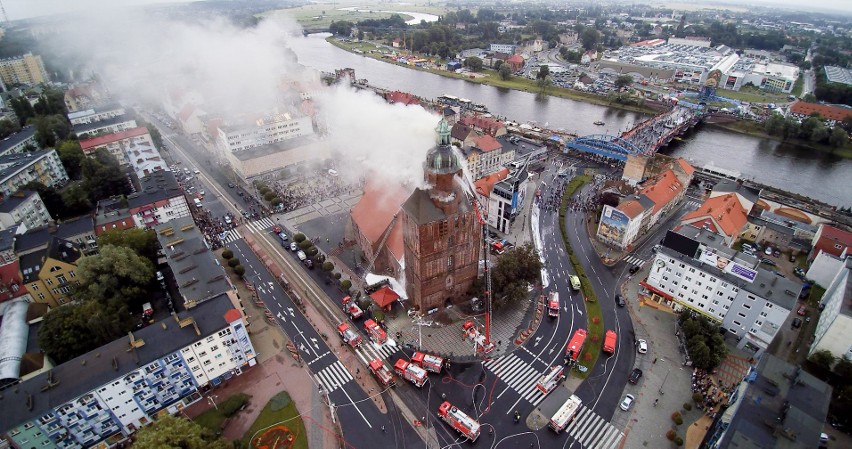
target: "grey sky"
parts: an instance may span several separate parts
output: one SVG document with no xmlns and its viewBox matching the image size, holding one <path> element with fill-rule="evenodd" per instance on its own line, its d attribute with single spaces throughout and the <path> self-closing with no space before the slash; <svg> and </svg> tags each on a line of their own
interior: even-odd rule
<svg viewBox="0 0 852 449">
<path fill-rule="evenodd" d="M 10 20 L 16 20 L 38 16 L 88 10 L 90 11 L 105 7 L 111 8 L 132 5 L 160 3 L 181 3 L 199 0 L 1 0 L 3 5 Z"/>
</svg>

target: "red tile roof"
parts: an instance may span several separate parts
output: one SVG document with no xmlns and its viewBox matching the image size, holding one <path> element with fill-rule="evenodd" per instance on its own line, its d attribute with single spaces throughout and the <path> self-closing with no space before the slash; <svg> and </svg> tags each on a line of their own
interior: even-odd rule
<svg viewBox="0 0 852 449">
<path fill-rule="evenodd" d="M 616 209 L 619 210 L 632 219 L 637 217 L 644 211 L 644 207 L 636 200 L 628 200 L 620 203 Z"/>
<path fill-rule="evenodd" d="M 826 119 L 839 121 L 843 120 L 848 116 L 852 115 L 852 109 L 843 108 L 834 106 L 814 103 L 809 103 L 801 101 L 796 101 L 790 108 L 790 113 L 799 114 L 806 116 L 816 112 L 821 116 Z"/>
<path fill-rule="evenodd" d="M 688 162 L 682 158 L 678 158 L 677 161 L 678 164 L 685 174 L 690 175 L 690 176 L 694 173 L 695 169 Z"/>
<path fill-rule="evenodd" d="M 523 64 L 524 60 L 522 56 L 518 54 L 514 54 L 508 58 L 506 62 L 518 64 Z"/>
<path fill-rule="evenodd" d="M 396 301 L 400 296 L 387 286 L 384 286 L 370 295 L 373 300 L 379 307 L 384 308 Z"/>
<path fill-rule="evenodd" d="M 814 244 L 814 250 L 813 254 L 817 254 L 820 250 L 839 257 L 845 249 L 852 247 L 852 233 L 827 224 L 822 224 L 819 233 L 819 239 Z M 841 248 L 836 248 L 837 244 Z"/>
<path fill-rule="evenodd" d="M 224 318 L 226 322 L 231 323 L 242 319 L 242 315 L 241 314 L 238 310 L 234 309 L 230 309 L 224 314 Z"/>
<path fill-rule="evenodd" d="M 138 127 L 132 129 L 84 140 L 80 142 L 81 148 L 84 150 L 94 148 L 129 138 L 144 135 L 149 133 L 149 130 L 145 127 Z"/>
<path fill-rule="evenodd" d="M 477 193 L 485 197 L 489 197 L 494 186 L 498 182 L 507 178 L 509 173 L 509 169 L 505 167 L 504 168 L 479 179 L 473 182 Z"/>
<path fill-rule="evenodd" d="M 655 203 L 653 212 L 656 213 L 683 191 L 683 186 L 670 168 L 661 174 L 654 183 L 642 188 L 639 193 L 645 195 Z"/>
<path fill-rule="evenodd" d="M 708 199 L 696 210 L 685 215 L 681 220 L 681 224 L 691 224 L 696 227 L 700 228 L 707 224 L 709 229 L 714 232 L 730 237 L 734 237 L 740 233 L 746 224 L 748 211 L 741 204 L 736 193 L 728 193 L 728 194 L 715 197 Z"/>
<path fill-rule="evenodd" d="M 484 152 L 489 152 L 501 149 L 502 145 L 490 134 L 485 134 L 474 139 L 474 146 Z"/>
<path fill-rule="evenodd" d="M 394 91 L 389 93 L 386 98 L 389 103 L 401 103 L 405 105 L 419 105 L 420 101 L 417 97 L 412 94 L 398 91 Z"/>
<path fill-rule="evenodd" d="M 394 215 L 398 213 L 401 205 L 411 193 L 409 189 L 399 185 L 389 185 L 371 180 L 364 186 L 364 193 L 360 200 L 352 209 L 350 213 L 353 221 L 357 226 L 359 230 L 372 245 L 377 244 L 386 230 Z M 388 245 L 392 249 L 391 241 L 395 230 L 392 229 Z M 396 220 L 398 225 L 403 220 Z"/>
<path fill-rule="evenodd" d="M 493 134 L 498 130 L 504 127 L 503 123 L 496 119 L 491 117 L 473 116 L 465 116 L 461 118 L 461 123 L 475 128 L 489 134 Z"/>
<path fill-rule="evenodd" d="M 1 266 L 0 267 L 0 283 L 4 288 L 2 293 L 0 293 L 0 302 L 13 299 L 24 295 L 28 293 L 26 287 L 21 278 L 18 259 L 14 261 Z M 16 292 L 12 287 L 13 285 L 17 285 L 18 287 Z"/>
</svg>

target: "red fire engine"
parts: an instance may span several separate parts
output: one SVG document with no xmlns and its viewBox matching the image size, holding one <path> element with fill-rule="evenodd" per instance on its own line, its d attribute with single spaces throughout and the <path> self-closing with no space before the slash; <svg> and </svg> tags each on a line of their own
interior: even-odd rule
<svg viewBox="0 0 852 449">
<path fill-rule="evenodd" d="M 353 299 L 349 296 L 345 296 L 342 301 L 343 305 L 343 311 L 349 315 L 350 315 L 352 319 L 357 319 L 363 316 L 363 312 Z"/>
<path fill-rule="evenodd" d="M 566 347 L 566 357 L 571 360 L 575 361 L 578 359 L 586 338 L 586 334 L 587 334 L 585 329 L 577 329 Z"/>
<path fill-rule="evenodd" d="M 415 352 L 411 358 L 411 363 L 421 367 L 428 371 L 435 373 L 440 373 L 444 365 L 444 361 L 443 358 L 421 352 Z"/>
<path fill-rule="evenodd" d="M 549 294 L 547 306 L 548 312 L 548 316 L 553 317 L 558 317 L 560 305 L 559 304 L 559 296 L 558 292 L 554 291 Z"/>
<path fill-rule="evenodd" d="M 617 334 L 612 330 L 607 330 L 605 334 L 605 340 L 603 346 L 603 351 L 609 354 L 614 354 L 615 350 L 615 346 L 617 341 Z"/>
<path fill-rule="evenodd" d="M 545 373 L 536 384 L 536 388 L 543 393 L 547 394 L 555 388 L 561 380 L 565 378 L 562 366 L 557 365 L 552 367 L 549 372 Z"/>
<path fill-rule="evenodd" d="M 385 343 L 387 339 L 387 334 L 374 320 L 370 319 L 363 324 L 367 332 L 374 341 L 380 345 Z"/>
<path fill-rule="evenodd" d="M 360 345 L 362 342 L 361 336 L 356 332 L 349 328 L 348 324 L 344 322 L 345 323 L 340 323 L 337 327 L 338 332 L 344 342 L 354 348 Z"/>
<path fill-rule="evenodd" d="M 440 406 L 437 412 L 438 416 L 440 417 L 457 431 L 474 443 L 480 434 L 480 424 L 465 413 L 455 407 L 449 402 L 445 401 Z"/>
<path fill-rule="evenodd" d="M 404 359 L 399 359 L 394 366 L 396 373 L 401 377 L 411 382 L 418 387 L 422 387 L 428 378 L 427 373 L 423 368 L 410 363 Z"/>
<path fill-rule="evenodd" d="M 375 359 L 369 362 L 369 367 L 370 371 L 375 375 L 379 382 L 386 386 L 395 386 L 395 381 L 389 369 L 385 365 L 381 359 Z"/>
</svg>

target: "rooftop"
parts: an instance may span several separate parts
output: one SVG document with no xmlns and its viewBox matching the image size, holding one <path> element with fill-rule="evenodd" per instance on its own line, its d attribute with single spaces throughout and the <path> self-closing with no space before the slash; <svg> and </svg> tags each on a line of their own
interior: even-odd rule
<svg viewBox="0 0 852 449">
<path fill-rule="evenodd" d="M 506 167 L 503 168 L 486 176 L 482 177 L 474 182 L 476 193 L 485 197 L 489 197 L 495 185 L 502 180 L 506 179 L 509 175 L 510 170 Z"/>
<path fill-rule="evenodd" d="M 400 210 L 400 206 L 410 193 L 410 188 L 397 184 L 389 185 L 370 180 L 365 185 L 363 194 L 359 201 L 352 209 L 350 214 L 359 231 L 367 238 L 371 245 L 376 245 L 386 231 L 393 218 Z M 395 249 L 402 249 L 395 247 L 396 243 L 392 241 L 393 229 L 392 234 L 388 239 L 387 246 L 396 254 Z M 377 252 L 381 248 L 374 248 Z M 398 225 L 402 220 L 397 220 Z"/>
<path fill-rule="evenodd" d="M 317 143 L 322 141 L 315 135 L 314 134 L 287 139 L 283 141 L 266 144 L 254 147 L 250 149 L 237 152 L 234 153 L 234 156 L 241 161 L 245 161 L 265 156 L 290 150 L 311 144 Z"/>
<path fill-rule="evenodd" d="M 852 109 L 824 104 L 813 103 L 809 103 L 801 101 L 797 101 L 790 106 L 790 112 L 794 114 L 799 114 L 805 116 L 809 116 L 815 112 L 825 119 L 839 121 L 841 121 L 852 114 Z"/>
<path fill-rule="evenodd" d="M 8 196 L 0 202 L 0 213 L 10 213 L 20 205 L 34 196 L 38 196 L 37 192 L 29 190 L 20 190 Z"/>
<path fill-rule="evenodd" d="M 82 253 L 78 247 L 72 242 L 56 237 L 54 237 L 49 244 L 46 253 L 49 258 L 71 264 L 76 264 L 77 260 L 82 257 Z"/>
<path fill-rule="evenodd" d="M 840 67 L 834 66 L 824 66 L 826 77 L 829 82 L 835 83 L 839 83 L 847 85 L 852 86 L 852 72 L 848 69 Z"/>
<path fill-rule="evenodd" d="M 207 245 L 202 234 L 194 223 L 192 217 L 181 217 L 156 227 L 157 237 L 167 258 L 167 262 L 175 277 L 176 283 L 185 302 L 202 302 L 232 290 L 233 288 L 222 267 Z"/>
<path fill-rule="evenodd" d="M 39 417 L 48 411 L 129 373 L 155 360 L 189 345 L 226 327 L 225 315 L 232 307 L 230 299 L 223 293 L 212 299 L 180 314 L 179 318 L 193 317 L 200 334 L 196 334 L 193 326 L 180 327 L 173 317 L 165 318 L 157 324 L 140 329 L 133 334 L 137 342 L 143 341 L 144 345 L 133 350 L 127 337 L 123 337 L 23 382 L 10 389 L 5 390 L 0 399 L 0 432 L 4 432 L 15 426 Z"/>
<path fill-rule="evenodd" d="M 35 130 L 33 126 L 25 126 L 18 132 L 11 135 L 0 141 L 0 154 L 3 154 L 10 150 L 13 147 L 25 141 L 34 137 Z"/>
<path fill-rule="evenodd" d="M 719 193 L 735 193 L 741 196 L 745 199 L 753 204 L 759 200 L 760 190 L 746 186 L 734 181 L 726 179 L 722 179 L 713 186 L 712 191 L 714 194 Z"/>
<path fill-rule="evenodd" d="M 696 210 L 687 214 L 681 218 L 681 222 L 697 224 L 697 227 L 702 227 L 702 223 L 697 223 L 698 220 L 704 219 L 711 222 L 707 226 L 712 226 L 714 231 L 728 237 L 734 237 L 738 235 L 746 224 L 748 220 L 748 211 L 741 205 L 737 195 L 733 193 L 709 198 Z"/>
<path fill-rule="evenodd" d="M 0 155 L 0 181 L 4 181 L 11 177 L 15 174 L 23 170 L 28 166 L 41 159 L 51 153 L 55 153 L 55 150 L 50 149 L 26 153 L 21 153 Z"/>
<path fill-rule="evenodd" d="M 183 195 L 183 193 L 173 171 L 162 170 L 144 177 L 140 180 L 141 186 L 140 191 L 130 195 L 127 198 L 128 208 L 132 214 L 134 209 L 142 207 Z"/>
<path fill-rule="evenodd" d="M 0 231 L 0 252 L 5 251 L 14 250 L 15 242 L 15 228 L 9 228 L 4 230 Z"/>
<path fill-rule="evenodd" d="M 115 133 L 109 134 L 89 139 L 83 140 L 80 143 L 82 149 L 85 150 L 109 144 L 133 137 L 136 137 L 149 134 L 149 130 L 145 127 L 139 127 Z M 105 122 L 97 122 L 96 124 L 102 125 Z"/>
<path fill-rule="evenodd" d="M 135 120 L 126 114 L 122 114 L 117 116 L 102 120 L 84 124 L 73 125 L 73 132 L 78 135 L 89 133 L 96 130 L 115 125 Z"/>
<path fill-rule="evenodd" d="M 647 196 L 654 203 L 654 213 L 656 213 L 683 191 L 684 187 L 677 178 L 672 170 L 668 169 L 657 178 L 648 182 L 641 187 L 640 194 Z"/>
<path fill-rule="evenodd" d="M 495 138 L 489 134 L 484 134 L 486 135 L 479 136 L 474 139 L 474 146 L 483 152 L 490 152 L 496 150 L 498 150 L 502 148 L 501 144 Z"/>
<path fill-rule="evenodd" d="M 90 216 L 81 216 L 64 221 L 51 226 L 43 227 L 31 230 L 24 234 L 16 236 L 15 241 L 15 250 L 19 253 L 24 253 L 30 250 L 44 246 L 48 244 L 53 236 L 68 240 L 73 240 L 88 235 L 94 235 L 94 225 Z"/>
</svg>

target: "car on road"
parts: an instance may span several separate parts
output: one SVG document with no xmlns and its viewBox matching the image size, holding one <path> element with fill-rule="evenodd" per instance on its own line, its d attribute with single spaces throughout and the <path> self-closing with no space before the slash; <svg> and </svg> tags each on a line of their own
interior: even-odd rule
<svg viewBox="0 0 852 449">
<path fill-rule="evenodd" d="M 803 305 L 798 308 L 797 313 L 798 315 L 802 316 L 806 315 L 807 311 L 806 307 L 807 306 Z"/>
<path fill-rule="evenodd" d="M 282 229 L 281 227 L 276 225 L 277 226 L 273 226 L 272 231 L 274 234 L 278 234 L 282 233 Z"/>
<path fill-rule="evenodd" d="M 762 258 L 760 262 L 763 264 L 771 266 L 777 266 L 777 264 L 773 261 L 767 258 Z"/>
<path fill-rule="evenodd" d="M 634 402 L 634 396 L 630 394 L 627 394 L 622 401 L 620 405 L 621 410 L 625 411 L 629 411 Z"/>
<path fill-rule="evenodd" d="M 791 326 L 792 329 L 797 329 L 801 327 L 802 323 L 802 319 L 797 317 L 792 321 Z"/>
<path fill-rule="evenodd" d="M 640 339 L 638 340 L 637 341 L 637 349 L 638 353 L 643 354 L 647 353 L 648 349 L 648 345 L 645 339 Z"/>
<path fill-rule="evenodd" d="M 229 188 L 233 188 L 236 186 L 233 183 L 229 182 L 227 183 L 229 184 L 227 184 Z"/>
<path fill-rule="evenodd" d="M 232 224 L 232 220 L 230 216 L 231 215 L 225 215 L 224 218 L 225 223 L 229 225 Z"/>
<path fill-rule="evenodd" d="M 619 294 L 617 294 L 615 298 L 616 304 L 620 307 L 624 307 L 626 306 L 626 302 L 624 298 Z"/>
<path fill-rule="evenodd" d="M 200 174 L 200 170 L 196 168 L 195 168 L 193 172 L 196 174 Z"/>
<path fill-rule="evenodd" d="M 629 270 L 629 274 L 633 275 L 634 274 L 638 271 L 639 271 L 640 267 L 639 265 L 633 265 Z"/>
<path fill-rule="evenodd" d="M 642 370 L 638 368 L 634 368 L 631 373 L 628 379 L 629 383 L 636 385 L 639 381 L 643 374 Z"/>
<path fill-rule="evenodd" d="M 291 242 L 290 246 L 290 250 L 293 252 L 295 252 L 299 250 L 299 247 L 297 243 L 295 242 Z"/>
</svg>

